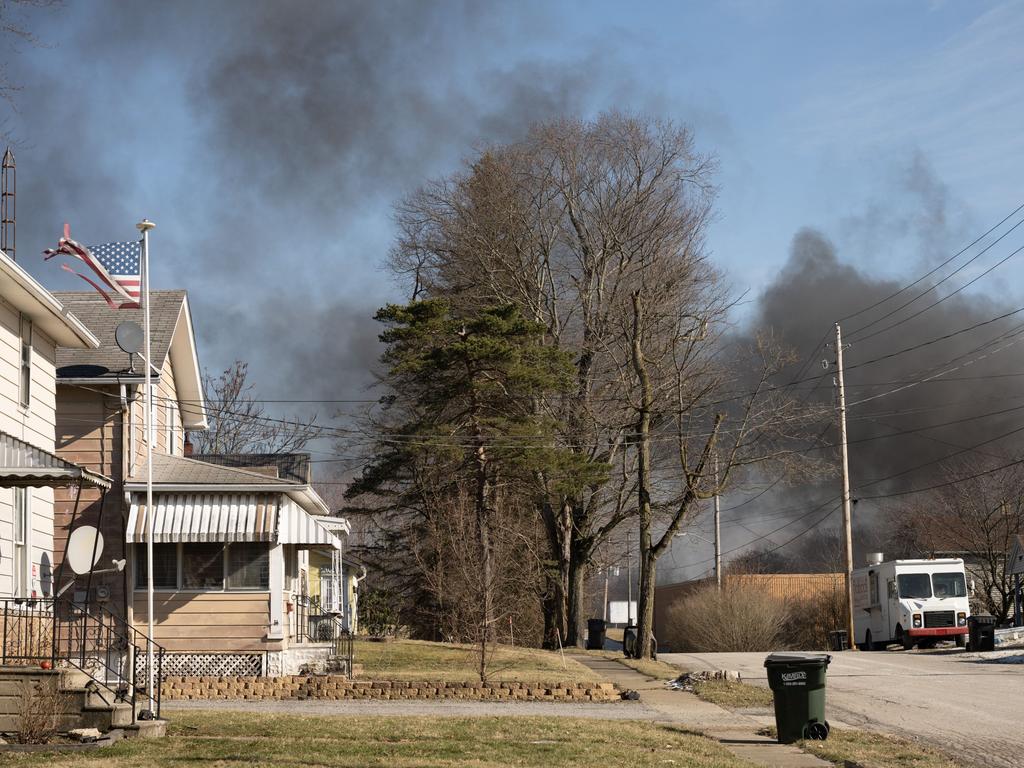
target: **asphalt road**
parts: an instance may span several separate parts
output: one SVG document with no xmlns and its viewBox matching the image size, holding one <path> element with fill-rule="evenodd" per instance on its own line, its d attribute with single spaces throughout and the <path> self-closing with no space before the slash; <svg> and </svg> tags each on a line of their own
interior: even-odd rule
<svg viewBox="0 0 1024 768">
<path fill-rule="evenodd" d="M 827 677 L 827 717 L 850 725 L 884 731 L 933 744 L 971 765 L 1018 768 L 1024 764 L 1024 664 L 995 663 L 997 657 L 1024 651 L 983 654 L 939 650 L 930 652 L 835 652 Z M 767 685 L 763 653 L 715 653 L 711 654 L 661 654 L 658 658 L 691 670 L 716 669 L 738 670 L 746 682 Z"/>
</svg>

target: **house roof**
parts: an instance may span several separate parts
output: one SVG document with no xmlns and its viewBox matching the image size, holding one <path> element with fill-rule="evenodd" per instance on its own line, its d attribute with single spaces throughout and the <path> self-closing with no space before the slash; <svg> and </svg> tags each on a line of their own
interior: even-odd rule
<svg viewBox="0 0 1024 768">
<path fill-rule="evenodd" d="M 61 291 L 54 294 L 99 338 L 99 349 L 82 349 L 58 348 L 56 361 L 58 378 L 118 378 L 130 373 L 129 356 L 118 347 L 115 338 L 116 327 L 123 321 L 133 321 L 143 326 L 143 309 L 137 308 L 112 310 L 96 291 Z M 152 355 L 157 369 L 161 369 L 168 355 L 186 293 L 182 290 L 151 291 L 151 307 L 150 314 Z M 143 377 L 143 368 L 140 360 L 135 360 L 135 375 Z"/>
<path fill-rule="evenodd" d="M 284 488 L 293 487 L 296 483 L 248 470 L 222 466 L 191 458 L 156 453 L 153 457 L 153 483 L 160 485 L 226 485 L 248 487 L 259 485 Z M 147 470 L 144 464 L 137 471 L 135 475 L 127 479 L 126 484 L 142 484 L 146 482 Z"/>
<path fill-rule="evenodd" d="M 280 492 L 286 494 L 311 515 L 326 515 L 329 511 L 327 505 L 309 484 L 277 478 L 249 470 L 217 465 L 185 457 L 162 454 L 154 454 L 153 459 L 153 482 L 155 491 L 201 491 L 211 493 L 236 493 L 242 491 Z M 136 469 L 136 474 L 125 481 L 125 489 L 136 493 L 146 489 L 147 467 L 143 465 Z"/>
<path fill-rule="evenodd" d="M 101 343 L 81 320 L 69 312 L 67 306 L 48 291 L 26 271 L 4 252 L 0 250 L 0 297 L 10 305 L 32 319 L 34 325 L 45 333 L 58 345 L 84 350 L 95 349 Z"/>
<path fill-rule="evenodd" d="M 95 335 L 99 342 L 99 349 L 77 349 L 58 347 L 56 361 L 58 382 L 69 383 L 144 382 L 144 366 L 140 359 L 135 361 L 133 374 L 128 354 L 121 350 L 116 343 L 115 330 L 120 323 L 130 321 L 145 325 L 142 308 L 111 309 L 97 292 L 63 291 L 55 293 Z M 181 415 L 186 429 L 197 430 L 207 429 L 206 409 L 187 293 L 183 290 L 150 291 L 151 352 L 155 370 L 153 379 L 158 379 L 168 357 L 172 362 Z"/>
</svg>

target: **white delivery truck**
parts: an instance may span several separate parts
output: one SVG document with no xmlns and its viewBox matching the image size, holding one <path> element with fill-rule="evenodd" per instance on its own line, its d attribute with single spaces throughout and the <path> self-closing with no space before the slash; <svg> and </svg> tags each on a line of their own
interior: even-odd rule
<svg viewBox="0 0 1024 768">
<path fill-rule="evenodd" d="M 970 614 L 967 580 L 962 560 L 953 558 L 884 561 L 881 554 L 868 555 L 868 565 L 853 571 L 853 596 L 855 641 L 860 650 L 883 650 L 890 643 L 898 643 L 908 650 L 915 646 L 929 647 L 942 639 L 954 639 L 959 647 L 965 646 L 968 631 L 967 620 Z"/>
</svg>

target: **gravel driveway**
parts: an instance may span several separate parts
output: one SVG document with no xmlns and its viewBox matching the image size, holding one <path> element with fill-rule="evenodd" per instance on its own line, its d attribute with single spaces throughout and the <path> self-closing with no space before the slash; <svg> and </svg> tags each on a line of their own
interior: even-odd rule
<svg viewBox="0 0 1024 768">
<path fill-rule="evenodd" d="M 830 719 L 927 741 L 971 764 L 1004 768 L 1018 768 L 1024 764 L 1024 664 L 1000 663 L 998 658 L 1011 656 L 1014 651 L 983 655 L 943 650 L 928 652 L 836 652 L 828 671 L 827 707 Z M 692 670 L 725 669 L 738 670 L 746 681 L 767 686 L 763 653 L 717 653 L 713 654 L 661 654 L 659 658 Z"/>
</svg>

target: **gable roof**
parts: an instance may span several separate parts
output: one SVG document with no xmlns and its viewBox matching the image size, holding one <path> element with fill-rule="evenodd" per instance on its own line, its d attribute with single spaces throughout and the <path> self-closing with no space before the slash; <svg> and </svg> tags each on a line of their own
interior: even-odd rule
<svg viewBox="0 0 1024 768">
<path fill-rule="evenodd" d="M 100 341 L 99 349 L 82 349 L 58 348 L 56 360 L 58 378 L 116 378 L 130 375 L 129 356 L 118 347 L 115 338 L 116 327 L 123 321 L 133 321 L 143 326 L 143 312 L 141 308 L 112 310 L 96 291 L 61 291 L 54 293 L 92 332 Z M 182 290 L 152 291 L 150 316 L 152 353 L 157 369 L 162 368 L 170 349 L 171 342 L 186 293 Z M 144 375 L 141 360 L 135 359 L 135 374 L 140 378 Z"/>
<path fill-rule="evenodd" d="M 61 346 L 57 348 L 56 362 L 58 382 L 71 383 L 144 383 L 144 365 L 140 359 L 134 360 L 134 374 L 131 369 L 129 355 L 121 350 L 116 343 L 115 332 L 120 322 L 129 321 L 144 325 L 142 308 L 112 310 L 98 293 L 90 291 L 62 291 L 55 293 L 75 314 L 99 340 L 99 349 L 72 349 Z M 169 357 L 172 362 L 181 415 L 186 429 L 199 430 L 207 428 L 206 409 L 187 293 L 183 290 L 162 290 L 150 292 L 151 353 L 156 371 L 161 371 Z M 154 379 L 159 380 L 159 373 L 154 373 Z"/>
<path fill-rule="evenodd" d="M 88 351 L 99 346 L 99 341 L 81 320 L 69 312 L 67 306 L 58 299 L 4 252 L 0 250 L 0 298 L 14 308 L 29 317 L 37 327 L 53 339 L 56 344 Z"/>
</svg>

